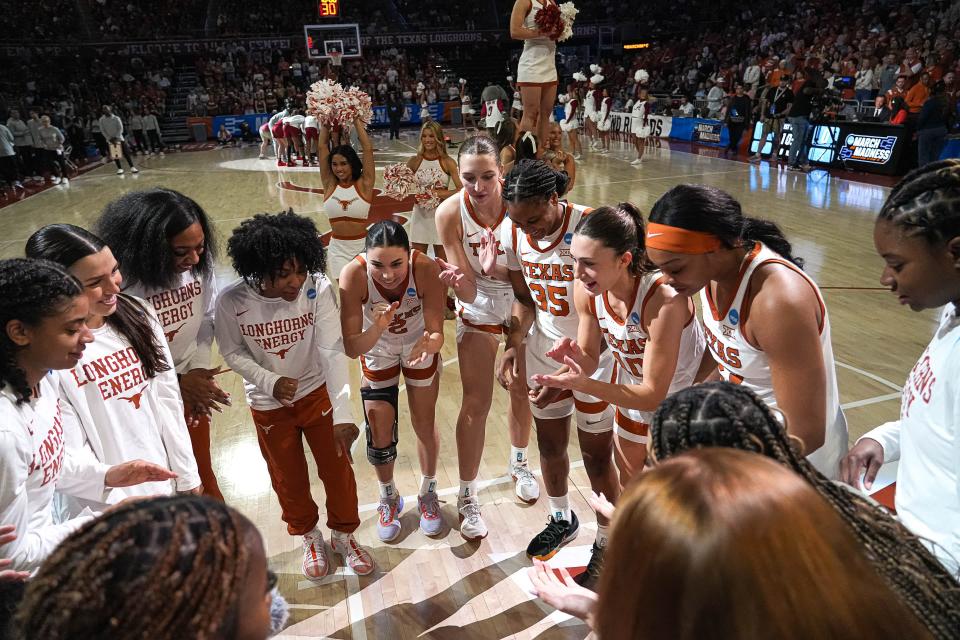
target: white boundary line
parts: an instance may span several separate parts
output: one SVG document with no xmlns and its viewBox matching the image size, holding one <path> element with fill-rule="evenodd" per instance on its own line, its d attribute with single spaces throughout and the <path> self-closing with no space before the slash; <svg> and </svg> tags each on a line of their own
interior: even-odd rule
<svg viewBox="0 0 960 640">
<path fill-rule="evenodd" d="M 898 385 L 877 375 L 851 365 L 839 361 L 835 361 L 836 365 L 864 376 L 888 387 L 898 392 L 902 391 L 902 385 Z"/>
<path fill-rule="evenodd" d="M 861 400 L 849 402 L 841 405 L 841 409 L 846 410 L 870 405 L 891 400 L 900 399 L 902 394 L 898 392 L 873 397 Z"/>
</svg>

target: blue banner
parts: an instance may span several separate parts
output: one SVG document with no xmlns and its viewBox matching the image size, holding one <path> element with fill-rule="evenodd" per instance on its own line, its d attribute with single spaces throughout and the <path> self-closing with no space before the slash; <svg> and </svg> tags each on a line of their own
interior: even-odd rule
<svg viewBox="0 0 960 640">
<path fill-rule="evenodd" d="M 266 113 L 254 114 L 215 116 L 212 120 L 212 136 L 216 137 L 220 129 L 221 124 L 225 125 L 228 131 L 235 135 L 240 134 L 240 126 L 241 122 L 246 122 L 255 135 L 259 135 L 258 132 L 260 126 L 269 120 L 271 114 Z"/>
<path fill-rule="evenodd" d="M 222 125 L 226 125 L 227 130 L 236 135 L 240 133 L 240 123 L 245 121 L 256 135 L 260 126 L 269 120 L 272 114 L 266 113 L 258 114 L 231 115 L 215 116 L 212 120 L 212 134 L 214 138 Z M 422 123 L 420 116 L 420 106 L 412 103 L 407 103 L 401 121 L 401 125 L 418 125 Z M 385 127 L 389 126 L 386 106 L 374 106 L 371 127 Z M 431 116 L 434 121 L 442 122 L 444 103 L 435 103 L 427 106 Z"/>
</svg>

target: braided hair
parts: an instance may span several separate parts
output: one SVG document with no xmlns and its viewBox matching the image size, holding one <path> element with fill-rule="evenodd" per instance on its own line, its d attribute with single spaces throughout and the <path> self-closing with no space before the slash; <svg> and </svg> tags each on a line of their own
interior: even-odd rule
<svg viewBox="0 0 960 640">
<path fill-rule="evenodd" d="M 228 241 L 227 250 L 235 270 L 247 284 L 257 290 L 264 282 L 274 279 L 288 260 L 295 259 L 310 273 L 321 274 L 326 270 L 326 258 L 324 249 L 314 222 L 310 219 L 296 214 L 290 210 L 276 214 L 258 214 L 242 222 L 233 232 Z"/>
<path fill-rule="evenodd" d="M 877 220 L 885 220 L 905 229 L 911 235 L 920 235 L 933 245 L 941 244 L 960 235 L 960 159 L 948 159 L 931 163 L 910 172 L 894 187 L 880 211 Z"/>
<path fill-rule="evenodd" d="M 729 249 L 745 243 L 748 247 L 756 242 L 762 242 L 801 269 L 804 261 L 792 255 L 792 247 L 780 228 L 774 222 L 744 215 L 740 203 L 728 193 L 715 187 L 704 185 L 681 184 L 672 188 L 659 198 L 652 208 L 649 217 L 650 222 L 713 234 Z"/>
<path fill-rule="evenodd" d="M 666 398 L 654 413 L 650 435 L 653 457 L 662 461 L 689 450 L 710 447 L 727 447 L 753 452 L 771 458 L 799 474 L 819 492 L 841 516 L 861 543 L 870 562 L 886 582 L 936 638 L 956 638 L 960 623 L 960 585 L 916 536 L 882 508 L 859 494 L 827 479 L 812 466 L 790 440 L 784 428 L 771 409 L 749 389 L 726 382 L 711 382 L 682 390 Z"/>
<path fill-rule="evenodd" d="M 634 205 L 628 202 L 622 202 L 615 207 L 603 206 L 596 209 L 587 216 L 582 217 L 575 229 L 575 233 L 598 241 L 615 252 L 618 256 L 630 252 L 633 257 L 628 269 L 632 275 L 639 276 L 657 269 L 646 259 L 645 246 L 645 229 L 642 214 Z"/>
<path fill-rule="evenodd" d="M 238 603 L 248 568 L 249 535 L 257 530 L 249 520 L 219 501 L 195 496 L 175 496 L 138 501 L 117 507 L 85 525 L 59 545 L 29 584 L 16 621 L 23 638 L 54 640 L 81 638 L 130 638 L 211 640 L 234 637 L 239 616 Z"/>
<path fill-rule="evenodd" d="M 51 261 L 20 258 L 0 260 L 0 389 L 9 385 L 16 396 L 18 405 L 30 400 L 32 391 L 27 381 L 26 374 L 20 366 L 17 356 L 21 348 L 11 340 L 6 331 L 7 324 L 15 319 L 29 326 L 37 326 L 45 319 L 63 311 L 68 301 L 83 295 L 83 286 L 61 266 Z"/>
<path fill-rule="evenodd" d="M 504 187 L 502 191 L 502 198 L 507 202 L 518 202 L 531 199 L 549 200 L 553 194 L 564 194 L 569 178 L 566 173 L 557 171 L 544 160 L 522 159 L 517 162 L 504 178 Z"/>
</svg>

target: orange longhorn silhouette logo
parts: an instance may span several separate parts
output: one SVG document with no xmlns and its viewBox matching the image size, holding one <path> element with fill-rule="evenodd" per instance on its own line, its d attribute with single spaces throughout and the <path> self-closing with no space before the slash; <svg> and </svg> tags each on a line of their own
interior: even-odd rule
<svg viewBox="0 0 960 640">
<path fill-rule="evenodd" d="M 359 198 L 355 198 L 348 200 L 343 200 L 338 198 L 334 198 L 340 205 L 343 211 L 347 211 L 350 205 Z"/>
<path fill-rule="evenodd" d="M 165 333 L 165 336 L 168 342 L 171 342 L 180 331 L 186 323 L 182 323 L 181 325 L 168 332 Z"/>
<path fill-rule="evenodd" d="M 131 396 L 127 397 L 118 397 L 122 399 L 132 403 L 135 409 L 139 409 L 143 393 L 147 386 L 148 385 L 144 385 L 137 393 Z"/>
<path fill-rule="evenodd" d="M 271 354 L 279 356 L 281 360 L 285 360 L 285 355 L 292 349 L 288 347 L 275 352 L 270 352 Z"/>
</svg>

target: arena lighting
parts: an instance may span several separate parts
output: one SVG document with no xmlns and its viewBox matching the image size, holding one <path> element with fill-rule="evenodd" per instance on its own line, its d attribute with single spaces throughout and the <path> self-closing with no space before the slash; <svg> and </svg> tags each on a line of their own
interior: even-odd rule
<svg viewBox="0 0 960 640">
<path fill-rule="evenodd" d="M 647 49 L 652 45 L 649 43 L 633 43 L 631 44 L 624 44 L 622 49 L 626 50 Z"/>
</svg>

